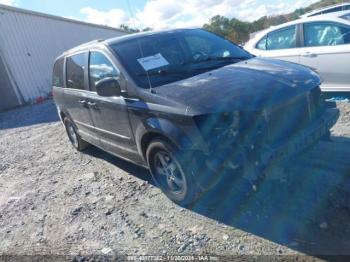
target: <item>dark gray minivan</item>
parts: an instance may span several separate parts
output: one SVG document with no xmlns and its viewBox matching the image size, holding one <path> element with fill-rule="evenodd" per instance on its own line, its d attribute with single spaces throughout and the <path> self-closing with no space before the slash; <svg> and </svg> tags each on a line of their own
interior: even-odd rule
<svg viewBox="0 0 350 262">
<path fill-rule="evenodd" d="M 201 29 L 179 29 L 168 31 L 139 33 L 102 41 L 94 41 L 69 50 L 56 59 L 53 74 L 53 94 L 57 109 L 71 142 L 76 149 L 81 150 L 91 144 L 124 159 L 149 168 L 155 182 L 171 200 L 182 205 L 190 204 L 202 193 L 218 181 L 223 170 L 229 170 L 233 176 L 245 176 L 255 180 L 273 165 L 283 162 L 300 151 L 313 144 L 326 135 L 337 120 L 339 113 L 338 109 L 332 108 L 323 101 L 319 86 L 321 80 L 314 71 L 303 66 L 277 60 L 256 58 L 240 47 L 221 37 Z"/>
</svg>

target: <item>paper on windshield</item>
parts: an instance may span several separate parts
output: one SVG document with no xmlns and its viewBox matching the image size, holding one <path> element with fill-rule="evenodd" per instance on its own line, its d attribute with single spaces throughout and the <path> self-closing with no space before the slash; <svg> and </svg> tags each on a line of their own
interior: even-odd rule
<svg viewBox="0 0 350 262">
<path fill-rule="evenodd" d="M 159 53 L 152 56 L 150 56 L 138 59 L 137 60 L 141 65 L 144 69 L 146 71 L 147 71 L 169 65 L 169 62 Z"/>
</svg>

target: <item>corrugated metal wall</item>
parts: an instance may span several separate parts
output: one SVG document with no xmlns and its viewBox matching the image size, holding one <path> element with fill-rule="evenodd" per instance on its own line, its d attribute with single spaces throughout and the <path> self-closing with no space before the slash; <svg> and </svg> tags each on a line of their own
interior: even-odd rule
<svg viewBox="0 0 350 262">
<path fill-rule="evenodd" d="M 15 91 L 12 87 L 12 84 L 7 71 L 5 67 L 5 65 L 2 59 L 1 54 L 0 57 L 0 111 L 4 109 L 11 108 L 17 106 L 19 102 L 17 95 Z"/>
<path fill-rule="evenodd" d="M 65 19 L 56 18 L 52 16 L 47 16 L 32 12 L 25 12 L 21 9 L 13 8 L 0 5 L 0 54 L 7 70 L 12 83 L 12 87 L 17 95 L 20 104 L 35 101 L 38 97 L 42 96 L 46 97 L 51 91 L 51 78 L 54 59 L 60 54 L 66 50 L 85 42 L 97 39 L 104 39 L 126 34 L 115 29 L 83 23 L 75 22 Z"/>
</svg>

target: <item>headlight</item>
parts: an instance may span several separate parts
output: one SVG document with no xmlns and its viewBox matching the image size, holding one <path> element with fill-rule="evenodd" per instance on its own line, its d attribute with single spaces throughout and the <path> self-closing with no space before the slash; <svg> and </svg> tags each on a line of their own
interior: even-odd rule
<svg viewBox="0 0 350 262">
<path fill-rule="evenodd" d="M 202 135 L 206 138 L 211 139 L 215 137 L 219 138 L 223 136 L 227 137 L 228 136 L 237 136 L 239 131 L 240 123 L 240 111 L 234 111 L 232 112 L 214 113 L 212 114 L 197 116 L 195 118 L 196 123 Z"/>
</svg>

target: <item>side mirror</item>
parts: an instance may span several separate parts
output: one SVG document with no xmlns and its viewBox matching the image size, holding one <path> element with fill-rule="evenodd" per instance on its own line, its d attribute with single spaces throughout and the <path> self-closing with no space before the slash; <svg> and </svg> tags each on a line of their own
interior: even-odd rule
<svg viewBox="0 0 350 262">
<path fill-rule="evenodd" d="M 118 81 L 114 78 L 106 78 L 101 80 L 96 83 L 96 90 L 98 95 L 105 97 L 120 96 L 122 92 Z"/>
</svg>

